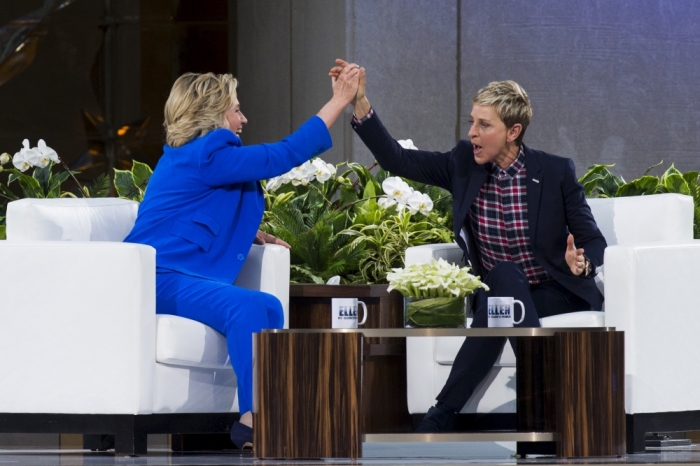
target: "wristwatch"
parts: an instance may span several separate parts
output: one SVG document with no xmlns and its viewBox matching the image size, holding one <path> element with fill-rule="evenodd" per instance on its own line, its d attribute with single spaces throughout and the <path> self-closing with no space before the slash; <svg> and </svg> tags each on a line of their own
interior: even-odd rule
<svg viewBox="0 0 700 466">
<path fill-rule="evenodd" d="M 583 255 L 584 259 L 584 265 L 583 270 L 581 275 L 584 277 L 589 277 L 591 274 L 592 270 L 592 266 L 590 261 L 586 255 Z"/>
</svg>

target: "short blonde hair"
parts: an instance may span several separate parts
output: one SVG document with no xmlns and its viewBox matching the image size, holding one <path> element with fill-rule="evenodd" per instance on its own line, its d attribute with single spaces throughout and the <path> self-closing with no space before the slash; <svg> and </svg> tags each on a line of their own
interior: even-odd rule
<svg viewBox="0 0 700 466">
<path fill-rule="evenodd" d="M 164 123 L 167 144 L 172 147 L 179 147 L 216 129 L 226 127 L 225 115 L 237 99 L 236 89 L 238 82 L 232 75 L 208 73 L 203 74 L 191 73 L 185 73 L 175 81 L 165 105 L 164 112 Z"/>
<path fill-rule="evenodd" d="M 493 107 L 499 117 L 503 122 L 507 128 L 511 128 L 516 124 L 521 124 L 522 129 L 516 143 L 521 144 L 526 130 L 532 117 L 532 110 L 528 95 L 520 85 L 513 81 L 504 81 L 492 82 L 477 92 L 472 101 L 472 105 L 486 106 Z"/>
</svg>

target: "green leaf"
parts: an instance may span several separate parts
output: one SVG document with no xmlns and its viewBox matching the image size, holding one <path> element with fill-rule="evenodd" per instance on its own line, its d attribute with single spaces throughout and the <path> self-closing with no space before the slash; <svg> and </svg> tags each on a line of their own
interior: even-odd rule
<svg viewBox="0 0 700 466">
<path fill-rule="evenodd" d="M 609 173 L 609 168 L 614 166 L 616 164 L 603 164 L 601 165 L 592 165 L 588 167 L 588 171 L 578 180 L 583 186 L 592 178 L 604 177 L 604 173 Z"/>
<path fill-rule="evenodd" d="M 681 172 L 675 168 L 674 164 L 672 164 L 661 177 L 661 182 L 664 183 L 664 179 L 670 176 L 674 175 L 678 175 L 682 176 Z"/>
<path fill-rule="evenodd" d="M 682 175 L 684 180 L 687 182 L 692 192 L 693 191 L 694 192 L 696 187 L 698 186 L 698 180 L 700 177 L 700 173 L 695 171 L 690 171 Z"/>
<path fill-rule="evenodd" d="M 25 175 L 21 175 L 18 180 L 22 189 L 24 193 L 25 197 L 32 198 L 44 198 L 45 196 L 40 184 L 37 180 L 30 176 Z"/>
<path fill-rule="evenodd" d="M 681 194 L 690 195 L 691 193 L 690 189 L 686 181 L 680 172 L 676 173 L 671 172 L 669 175 L 665 173 L 663 179 L 662 177 L 661 183 L 664 189 L 664 192 L 671 193 L 677 193 Z"/>
<path fill-rule="evenodd" d="M 343 207 L 354 202 L 358 199 L 358 194 L 356 190 L 346 186 L 340 188 L 339 206 Z"/>
<path fill-rule="evenodd" d="M 121 170 L 114 168 L 114 185 L 119 197 L 133 200 L 138 198 L 140 202 L 141 193 L 134 181 L 134 176 L 131 171 Z"/>
<path fill-rule="evenodd" d="M 52 198 L 61 197 L 61 187 L 62 183 L 66 181 L 70 176 L 69 172 L 64 171 L 58 173 L 51 177 L 49 188 L 47 193 L 47 197 Z"/>
<path fill-rule="evenodd" d="M 660 162 L 656 164 L 651 166 L 646 170 L 642 176 L 646 176 L 651 170 L 662 165 L 663 164 L 663 160 L 660 161 Z"/>
<path fill-rule="evenodd" d="M 91 198 L 108 197 L 110 193 L 111 189 L 111 180 L 106 174 L 102 173 L 95 179 L 91 186 L 86 186 L 85 188 L 87 192 L 86 194 Z"/>
<path fill-rule="evenodd" d="M 18 197 L 4 185 L 0 183 L 0 190 L 2 197 L 4 197 L 10 200 L 16 200 L 20 198 Z"/>
<path fill-rule="evenodd" d="M 656 177 L 647 175 L 635 180 L 634 180 L 619 187 L 616 194 L 616 197 L 646 195 L 655 194 L 659 185 L 659 179 Z"/>
<path fill-rule="evenodd" d="M 53 162 L 51 162 L 45 167 L 35 167 L 33 171 L 33 178 L 38 181 L 45 196 L 47 196 L 49 189 L 51 178 L 51 173 Z"/>
<path fill-rule="evenodd" d="M 136 186 L 139 186 L 142 191 L 144 191 L 148 181 L 151 176 L 153 172 L 151 168 L 146 164 L 133 160 L 133 165 L 131 170 L 133 174 L 133 180 Z"/>
</svg>

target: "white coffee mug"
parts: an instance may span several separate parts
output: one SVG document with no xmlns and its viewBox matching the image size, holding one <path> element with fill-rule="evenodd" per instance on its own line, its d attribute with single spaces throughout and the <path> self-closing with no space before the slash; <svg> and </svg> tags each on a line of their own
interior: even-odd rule
<svg viewBox="0 0 700 466">
<path fill-rule="evenodd" d="M 511 297 L 488 297 L 488 327 L 512 327 L 516 324 L 523 322 L 525 315 L 525 308 L 522 302 Z M 514 305 L 516 303 L 520 305 L 522 312 L 521 319 L 515 323 L 514 319 L 514 314 L 515 310 Z"/>
<path fill-rule="evenodd" d="M 365 323 L 367 319 L 367 308 L 365 303 L 355 298 L 332 298 L 332 328 L 349 328 L 353 329 Z M 358 323 L 358 304 L 362 307 L 364 314 L 362 321 Z"/>
</svg>

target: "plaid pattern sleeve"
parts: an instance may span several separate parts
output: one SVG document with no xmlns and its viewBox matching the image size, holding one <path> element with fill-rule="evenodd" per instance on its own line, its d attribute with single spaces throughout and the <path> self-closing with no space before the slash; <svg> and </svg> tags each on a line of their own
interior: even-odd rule
<svg viewBox="0 0 700 466">
<path fill-rule="evenodd" d="M 535 260 L 530 241 L 527 202 L 525 155 L 521 149 L 519 155 L 508 168 L 502 169 L 495 164 L 491 164 L 491 171 L 470 209 L 468 220 L 481 258 L 483 269 L 488 272 L 499 262 L 510 261 L 520 264 L 528 278 L 529 284 L 537 284 L 551 279 L 542 266 Z"/>
<path fill-rule="evenodd" d="M 353 113 L 353 118 L 352 116 L 351 124 L 353 128 L 356 128 L 360 126 L 365 122 L 371 118 L 373 117 L 374 113 L 373 108 L 370 108 L 370 109 L 367 115 L 360 119 L 358 119 L 356 115 Z"/>
</svg>

